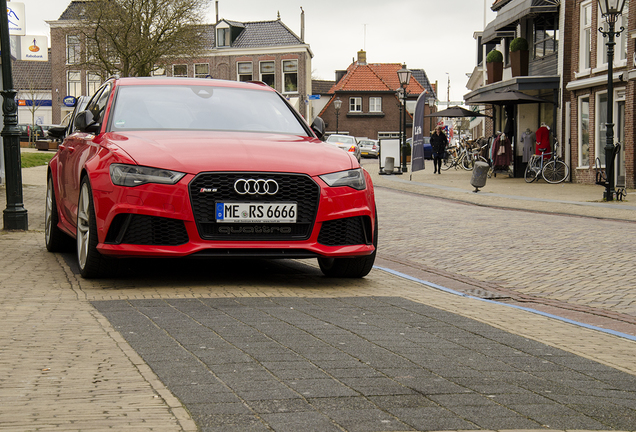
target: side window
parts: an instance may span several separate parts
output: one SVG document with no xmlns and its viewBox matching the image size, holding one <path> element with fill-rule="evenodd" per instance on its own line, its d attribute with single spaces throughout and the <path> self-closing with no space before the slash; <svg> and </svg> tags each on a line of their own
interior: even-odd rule
<svg viewBox="0 0 636 432">
<path fill-rule="evenodd" d="M 111 86 L 112 85 L 108 84 L 98 91 L 88 104 L 87 108 L 93 115 L 93 119 L 95 122 L 102 123 L 104 114 L 111 92 Z"/>
</svg>

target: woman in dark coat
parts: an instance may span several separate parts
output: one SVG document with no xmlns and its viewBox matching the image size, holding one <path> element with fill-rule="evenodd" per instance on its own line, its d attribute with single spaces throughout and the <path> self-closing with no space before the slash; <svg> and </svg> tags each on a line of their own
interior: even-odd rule
<svg viewBox="0 0 636 432">
<path fill-rule="evenodd" d="M 442 162 L 448 142 L 447 138 L 443 131 L 441 126 L 436 126 L 435 131 L 431 136 L 430 141 L 432 149 L 433 154 L 432 154 L 434 166 L 434 173 L 441 174 L 441 166 Z"/>
</svg>

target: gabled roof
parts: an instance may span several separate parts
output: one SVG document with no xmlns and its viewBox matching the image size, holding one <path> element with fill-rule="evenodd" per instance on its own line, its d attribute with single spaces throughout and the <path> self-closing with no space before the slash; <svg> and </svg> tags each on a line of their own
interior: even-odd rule
<svg viewBox="0 0 636 432">
<path fill-rule="evenodd" d="M 62 13 L 58 19 L 59 20 L 77 20 L 82 16 L 84 12 L 85 4 L 90 2 L 92 0 L 73 0 Z"/>
<path fill-rule="evenodd" d="M 248 48 L 274 46 L 283 46 L 304 44 L 305 43 L 278 19 L 273 21 L 249 22 L 242 23 L 245 28 L 231 45 L 235 48 Z"/>
<path fill-rule="evenodd" d="M 364 91 L 369 92 L 395 92 L 400 86 L 397 71 L 403 67 L 398 63 L 360 64 L 354 61 L 349 67 L 345 76 L 328 91 L 331 94 L 345 91 L 356 92 Z M 407 94 L 418 95 L 425 91 L 424 87 L 415 79 L 412 78 L 407 88 Z"/>
</svg>

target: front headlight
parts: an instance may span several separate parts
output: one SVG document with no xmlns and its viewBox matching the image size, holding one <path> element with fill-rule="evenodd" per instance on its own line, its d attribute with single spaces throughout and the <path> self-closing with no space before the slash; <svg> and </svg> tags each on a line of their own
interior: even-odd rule
<svg viewBox="0 0 636 432">
<path fill-rule="evenodd" d="M 120 186 L 124 186 L 133 187 L 149 183 L 168 184 L 176 184 L 186 174 L 184 173 L 161 169 L 134 165 L 118 164 L 112 164 L 110 167 L 110 174 L 113 184 Z"/>
<path fill-rule="evenodd" d="M 363 171 L 360 167 L 359 169 L 350 170 L 322 175 L 319 177 L 331 187 L 348 186 L 357 190 L 363 190 L 366 188 L 366 184 Z"/>
</svg>

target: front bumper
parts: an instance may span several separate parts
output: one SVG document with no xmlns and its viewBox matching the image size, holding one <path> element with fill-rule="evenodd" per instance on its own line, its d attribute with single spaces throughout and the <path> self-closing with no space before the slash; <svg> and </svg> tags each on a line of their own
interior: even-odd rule
<svg viewBox="0 0 636 432">
<path fill-rule="evenodd" d="M 277 200 L 298 202 L 299 211 L 298 226 L 281 230 L 285 224 L 217 224 L 209 210 L 216 201 L 246 199 L 242 197 L 233 196 L 227 185 L 233 184 L 235 175 L 256 177 L 260 175 L 272 177 L 272 173 L 222 173 L 223 181 L 211 173 L 203 175 L 185 177 L 175 186 L 151 184 L 131 188 L 123 187 L 93 188 L 99 241 L 97 249 L 104 255 L 122 257 L 248 256 L 278 258 L 340 257 L 370 255 L 374 250 L 375 205 L 372 185 L 367 173 L 367 189 L 360 191 L 347 187 L 331 188 L 319 179 L 303 175 L 279 174 L 287 179 L 279 180 L 285 191 Z M 215 190 L 210 194 L 198 192 Z"/>
</svg>

